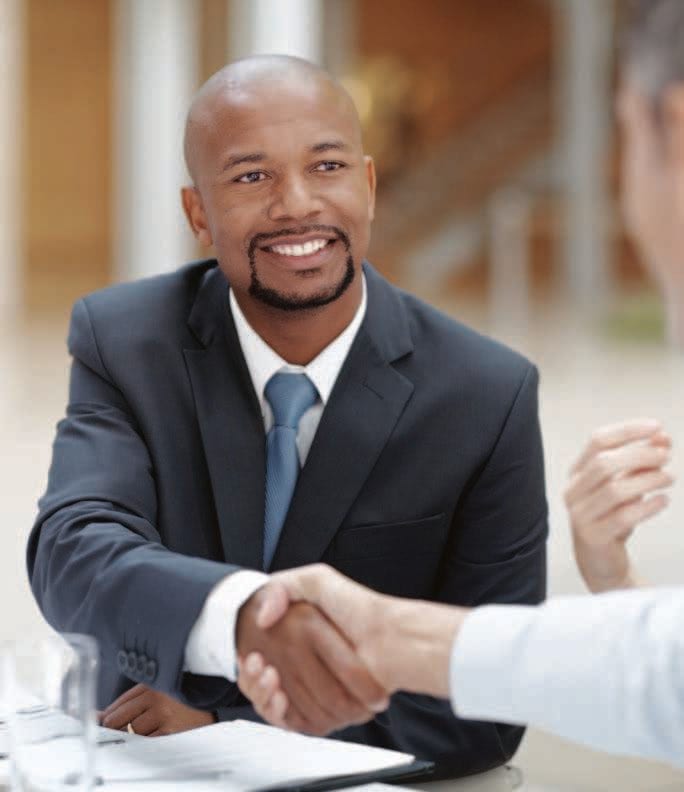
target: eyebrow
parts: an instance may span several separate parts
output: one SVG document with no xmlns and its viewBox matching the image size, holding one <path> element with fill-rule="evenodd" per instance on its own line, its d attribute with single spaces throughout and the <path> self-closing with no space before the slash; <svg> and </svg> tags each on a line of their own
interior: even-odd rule
<svg viewBox="0 0 684 792">
<path fill-rule="evenodd" d="M 225 171 L 240 164 L 249 163 L 255 163 L 262 162 L 266 157 L 265 153 L 259 152 L 254 153 L 236 154 L 228 158 L 221 171 Z"/>
<path fill-rule="evenodd" d="M 330 141 L 324 141 L 311 146 L 310 151 L 313 153 L 320 153 L 331 150 L 340 150 L 345 151 L 350 149 L 350 146 L 341 140 L 334 140 Z"/>
<path fill-rule="evenodd" d="M 251 153 L 241 153 L 233 155 L 227 159 L 221 170 L 224 172 L 236 166 L 247 163 L 256 163 L 263 162 L 267 157 L 265 153 L 261 152 L 255 152 Z M 341 140 L 331 140 L 322 142 L 312 145 L 309 149 L 311 153 L 322 153 L 328 151 L 335 150 L 346 151 L 350 149 L 350 146 Z"/>
</svg>

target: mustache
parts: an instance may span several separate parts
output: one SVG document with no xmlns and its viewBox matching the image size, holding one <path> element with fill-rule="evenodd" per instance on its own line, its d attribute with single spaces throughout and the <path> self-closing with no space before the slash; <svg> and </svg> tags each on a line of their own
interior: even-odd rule
<svg viewBox="0 0 684 792">
<path fill-rule="evenodd" d="M 346 250 L 350 251 L 350 241 L 348 235 L 340 228 L 333 226 L 316 224 L 312 225 L 281 229 L 275 232 L 263 233 L 256 234 L 251 240 L 249 244 L 248 253 L 250 259 L 253 258 L 256 248 L 263 246 L 272 240 L 284 236 L 301 236 L 315 232 L 320 232 L 327 235 L 334 234 L 343 244 Z"/>
</svg>

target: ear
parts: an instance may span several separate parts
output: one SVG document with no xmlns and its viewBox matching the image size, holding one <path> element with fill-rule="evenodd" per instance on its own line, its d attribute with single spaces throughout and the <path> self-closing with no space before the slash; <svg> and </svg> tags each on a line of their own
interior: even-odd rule
<svg viewBox="0 0 684 792">
<path fill-rule="evenodd" d="M 365 154 L 364 161 L 368 186 L 368 203 L 369 221 L 374 219 L 376 193 L 376 182 L 377 184 L 374 162 L 371 156 Z"/>
<path fill-rule="evenodd" d="M 181 190 L 181 196 L 184 212 L 193 233 L 200 244 L 205 247 L 209 247 L 213 243 L 201 197 L 198 190 L 193 186 L 184 186 Z"/>
</svg>

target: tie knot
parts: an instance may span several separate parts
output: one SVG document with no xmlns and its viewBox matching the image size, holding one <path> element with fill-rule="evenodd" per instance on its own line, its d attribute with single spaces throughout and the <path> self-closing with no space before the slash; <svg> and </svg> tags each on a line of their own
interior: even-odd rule
<svg viewBox="0 0 684 792">
<path fill-rule="evenodd" d="M 318 397 L 318 393 L 314 385 L 306 374 L 281 372 L 273 375 L 266 384 L 264 392 L 273 412 L 275 425 L 288 427 L 296 430 L 302 416 L 310 407 L 314 405 Z"/>
</svg>

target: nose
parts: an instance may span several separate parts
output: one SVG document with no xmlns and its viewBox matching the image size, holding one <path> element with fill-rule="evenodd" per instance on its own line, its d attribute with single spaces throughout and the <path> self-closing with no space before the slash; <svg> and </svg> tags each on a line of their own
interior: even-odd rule
<svg viewBox="0 0 684 792">
<path fill-rule="evenodd" d="M 278 186 L 269 209 L 269 219 L 276 221 L 299 221 L 311 218 L 320 213 L 322 207 L 320 200 L 313 190 L 313 185 L 309 184 L 304 176 L 294 176 L 283 180 Z"/>
</svg>

